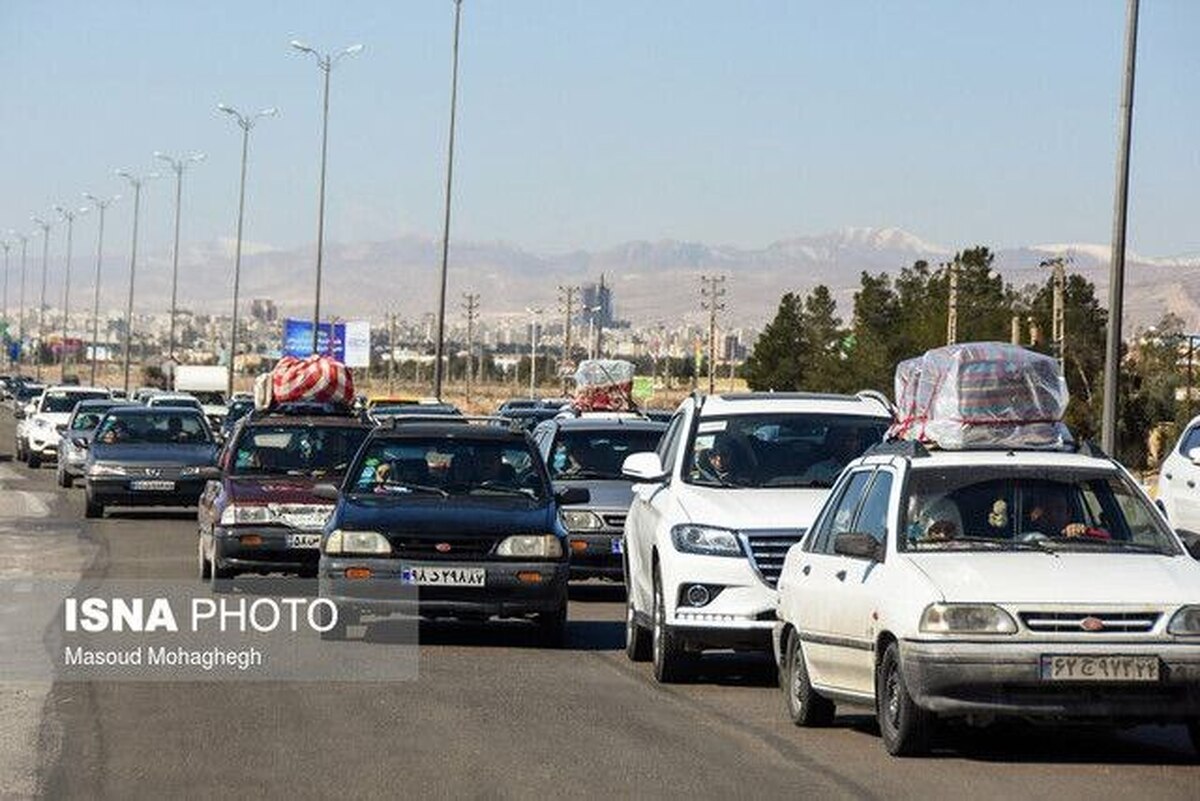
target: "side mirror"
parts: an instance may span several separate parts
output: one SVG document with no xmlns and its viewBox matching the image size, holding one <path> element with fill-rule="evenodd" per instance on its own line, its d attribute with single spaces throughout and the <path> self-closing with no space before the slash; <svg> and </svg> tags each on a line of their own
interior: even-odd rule
<svg viewBox="0 0 1200 801">
<path fill-rule="evenodd" d="M 879 561 L 882 549 L 881 544 L 870 535 L 857 532 L 848 532 L 837 535 L 834 541 L 834 554 L 855 558 L 868 559 L 872 561 Z"/>
<path fill-rule="evenodd" d="M 89 443 L 87 439 L 81 437 L 77 437 L 72 439 L 72 443 L 75 447 L 80 449 L 85 450 L 89 447 Z"/>
<path fill-rule="evenodd" d="M 570 486 L 557 489 L 554 494 L 556 502 L 560 505 L 575 505 L 590 503 L 590 492 L 587 488 Z"/>
<path fill-rule="evenodd" d="M 1189 449 L 1187 454 L 1187 458 L 1194 464 L 1200 465 L 1200 447 Z"/>
<path fill-rule="evenodd" d="M 656 452 L 642 452 L 629 455 L 624 461 L 622 467 L 622 474 L 633 481 L 643 483 L 656 483 L 665 481 L 668 476 Z"/>
<path fill-rule="evenodd" d="M 1188 553 L 1195 559 L 1200 560 L 1200 534 L 1190 531 L 1181 529 L 1176 532 L 1183 543 Z"/>
<path fill-rule="evenodd" d="M 314 486 L 312 491 L 315 496 L 323 499 L 336 501 L 339 497 L 339 491 L 337 486 L 331 483 L 319 483 Z"/>
</svg>

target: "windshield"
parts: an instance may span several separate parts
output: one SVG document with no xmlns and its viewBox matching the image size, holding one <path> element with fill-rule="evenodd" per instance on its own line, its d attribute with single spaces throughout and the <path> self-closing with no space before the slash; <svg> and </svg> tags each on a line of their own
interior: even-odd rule
<svg viewBox="0 0 1200 801">
<path fill-rule="evenodd" d="M 492 495 L 544 499 L 548 494 L 544 476 L 537 458 L 523 442 L 432 437 L 427 439 L 379 439 L 370 444 L 352 472 L 350 492 L 405 496 L 417 494 L 488 496 Z"/>
<path fill-rule="evenodd" d="M 953 469 L 913 467 L 900 550 L 989 550 L 1025 547 L 1044 547 L 1059 550 L 1098 549 L 1175 554 L 1179 552 L 1173 537 L 1138 490 L 1116 470 L 1088 470 L 973 467 Z"/>
<path fill-rule="evenodd" d="M 661 430 L 620 428 L 613 430 L 560 430 L 551 450 L 548 467 L 552 479 L 560 480 L 583 479 L 622 479 L 621 468 L 625 458 L 630 454 L 655 450 L 661 435 Z"/>
<path fill-rule="evenodd" d="M 217 391 L 193 391 L 191 393 L 201 405 L 225 405 L 226 401 L 223 392 Z"/>
<path fill-rule="evenodd" d="M 684 481 L 702 486 L 768 488 L 805 487 L 830 488 L 846 464 L 872 444 L 879 442 L 888 424 L 886 420 L 862 416 L 790 413 L 701 418 L 688 445 L 685 460 Z"/>
<path fill-rule="evenodd" d="M 95 438 L 97 442 L 106 444 L 209 444 L 212 440 L 201 416 L 192 412 L 164 410 L 160 412 L 147 414 L 108 415 L 101 423 Z"/>
<path fill-rule="evenodd" d="M 69 413 L 73 411 L 76 404 L 82 400 L 94 398 L 107 398 L 107 392 L 96 392 L 92 393 L 65 391 L 51 391 L 44 394 L 41 406 L 41 412 L 48 413 Z"/>
<path fill-rule="evenodd" d="M 85 431 L 93 429 L 98 425 L 110 407 L 100 406 L 89 406 L 84 409 L 79 409 L 75 414 L 71 422 L 70 427 L 71 431 Z"/>
<path fill-rule="evenodd" d="M 306 426 L 254 426 L 244 430 L 238 440 L 232 468 L 233 475 L 258 475 L 283 474 L 316 476 L 345 472 L 369 431 L 364 427 Z"/>
</svg>

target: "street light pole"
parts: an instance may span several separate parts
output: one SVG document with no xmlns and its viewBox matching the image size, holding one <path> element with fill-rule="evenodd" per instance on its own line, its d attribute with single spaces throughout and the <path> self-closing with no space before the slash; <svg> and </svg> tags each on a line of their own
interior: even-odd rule
<svg viewBox="0 0 1200 801">
<path fill-rule="evenodd" d="M 26 276 L 26 258 L 29 236 L 14 230 L 9 233 L 18 238 L 21 243 L 20 275 L 18 337 L 19 345 L 17 365 L 19 369 L 25 353 L 25 298 Z"/>
<path fill-rule="evenodd" d="M 530 374 L 530 398 L 536 398 L 536 381 L 537 347 L 538 317 L 544 310 L 539 308 L 526 307 L 526 311 L 531 314 L 531 344 L 530 353 L 531 357 Z"/>
<path fill-rule="evenodd" d="M 330 76 L 333 66 L 343 57 L 361 52 L 363 44 L 356 44 L 348 47 L 336 54 L 320 54 L 313 48 L 301 42 L 293 40 L 290 44 L 296 50 L 311 54 L 316 58 L 318 66 L 323 72 L 323 105 L 320 172 L 319 181 L 319 206 L 317 238 L 316 280 L 315 291 L 312 342 L 312 353 L 317 354 L 320 316 L 324 229 L 328 123 L 329 117 L 329 98 Z"/>
<path fill-rule="evenodd" d="M 63 320 L 60 346 L 62 350 L 60 380 L 66 382 L 68 353 L 67 344 L 69 317 L 69 303 L 73 234 L 73 223 L 76 216 L 87 213 L 87 209 L 83 208 L 76 210 L 70 209 L 58 204 L 55 209 L 63 220 L 67 221 L 67 237 L 63 303 Z"/>
<path fill-rule="evenodd" d="M 450 109 L 444 216 L 441 262 L 434 377 L 434 396 L 440 399 L 443 382 L 443 362 L 449 237 L 451 213 L 451 200 L 457 95 L 458 60 L 462 0 L 455 0 L 455 14 L 452 63 L 452 83 L 450 101 Z"/>
<path fill-rule="evenodd" d="M 8 315 L 10 250 L 14 243 L 8 240 L 0 240 L 0 246 L 4 251 L 4 278 L 3 301 L 3 321 L 6 335 L 11 336 L 7 329 L 9 321 Z"/>
<path fill-rule="evenodd" d="M 237 344 L 240 274 L 244 212 L 245 188 L 249 134 L 259 118 L 270 116 L 275 116 L 279 111 L 274 107 L 263 109 L 254 114 L 244 115 L 226 104 L 218 104 L 218 110 L 233 116 L 242 130 L 242 150 L 240 174 L 238 214 L 236 233 L 234 284 L 228 372 L 227 377 L 227 398 L 232 398 L 235 361 Z"/>
<path fill-rule="evenodd" d="M 92 202 L 99 214 L 93 309 L 91 374 L 90 384 L 95 386 L 97 379 L 98 356 L 99 344 L 98 336 L 99 322 L 99 308 L 105 213 L 108 206 L 120 198 L 119 194 L 103 200 L 89 193 L 84 192 L 84 197 Z"/>
<path fill-rule="evenodd" d="M 134 203 L 129 285 L 125 318 L 125 337 L 123 361 L 123 386 L 127 398 L 130 390 L 131 352 L 132 342 L 132 318 L 135 283 L 139 215 L 140 211 L 140 197 L 143 184 L 147 181 L 158 177 L 158 173 L 152 173 L 142 176 L 136 176 L 125 170 L 117 170 L 116 174 L 127 179 L 134 189 Z"/>
<path fill-rule="evenodd" d="M 41 229 L 43 237 L 43 251 L 40 299 L 38 313 L 38 345 L 35 354 L 35 375 L 40 383 L 41 377 L 41 349 L 45 340 L 44 320 L 45 314 L 48 266 L 48 257 L 50 224 L 33 215 L 31 219 L 37 227 Z"/>
<path fill-rule="evenodd" d="M 206 155 L 197 151 L 174 158 L 167 154 L 155 151 L 155 157 L 168 163 L 176 177 L 172 285 L 168 356 L 173 366 L 176 362 L 175 351 L 179 249 L 182 187 L 183 174 L 188 164 L 201 162 Z"/>
</svg>

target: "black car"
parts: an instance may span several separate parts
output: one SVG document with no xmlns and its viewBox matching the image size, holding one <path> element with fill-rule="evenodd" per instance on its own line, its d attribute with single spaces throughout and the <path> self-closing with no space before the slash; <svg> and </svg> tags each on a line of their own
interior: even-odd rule
<svg viewBox="0 0 1200 801">
<path fill-rule="evenodd" d="M 229 403 L 227 412 L 220 425 L 218 433 L 221 441 L 227 441 L 233 433 L 239 421 L 254 410 L 254 401 L 247 399 L 235 399 Z"/>
<path fill-rule="evenodd" d="M 88 454 L 84 469 L 86 485 L 86 517 L 101 518 L 107 506 L 196 506 L 207 482 L 219 475 L 216 460 L 217 447 L 204 415 L 198 410 L 171 407 L 151 408 L 134 404 L 112 408 L 100 423 L 87 447 Z"/>
<path fill-rule="evenodd" d="M 565 531 L 559 517 L 559 505 L 587 502 L 588 492 L 576 488 L 554 493 L 544 463 L 524 431 L 492 425 L 428 422 L 374 430 L 364 443 L 339 490 L 332 485 L 318 486 L 317 493 L 338 499 L 322 540 L 319 568 L 320 593 L 338 606 L 337 622 L 324 637 L 344 638 L 346 626 L 357 623 L 361 614 L 415 613 L 427 617 L 485 618 L 533 618 L 544 643 L 560 644 L 564 636 L 567 611 L 568 556 Z M 411 602 L 414 587 L 420 598 Z"/>
</svg>

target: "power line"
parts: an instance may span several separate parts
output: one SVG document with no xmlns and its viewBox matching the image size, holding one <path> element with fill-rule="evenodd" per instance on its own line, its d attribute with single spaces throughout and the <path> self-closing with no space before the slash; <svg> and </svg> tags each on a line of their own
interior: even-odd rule
<svg viewBox="0 0 1200 801">
<path fill-rule="evenodd" d="M 564 343 L 563 347 L 561 369 L 566 367 L 572 360 L 572 322 L 574 314 L 575 300 L 579 288 L 572 286 L 560 286 L 558 287 L 559 297 L 559 310 L 564 316 Z M 565 395 L 567 388 L 566 377 L 564 373 L 563 382 L 563 390 Z"/>
</svg>

